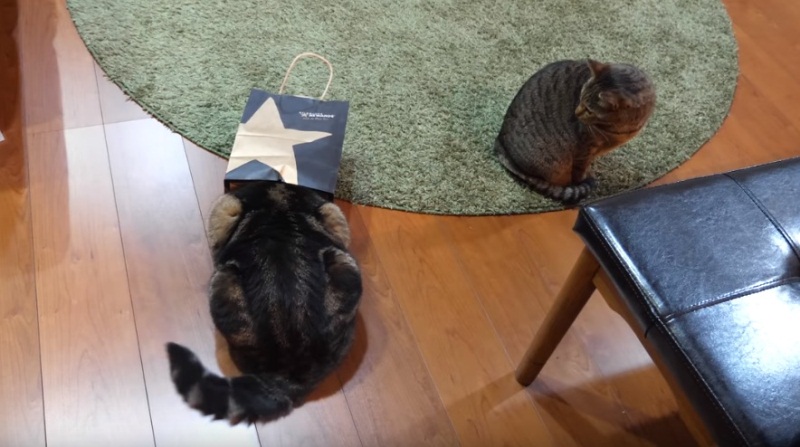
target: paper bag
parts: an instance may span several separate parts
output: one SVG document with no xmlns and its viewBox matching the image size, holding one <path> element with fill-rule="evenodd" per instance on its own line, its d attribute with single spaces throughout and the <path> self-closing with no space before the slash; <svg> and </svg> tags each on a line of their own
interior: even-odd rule
<svg viewBox="0 0 800 447">
<path fill-rule="evenodd" d="M 286 83 L 286 77 L 278 94 L 256 89 L 252 89 L 236 134 L 225 176 L 225 187 L 227 191 L 247 181 L 280 181 L 319 190 L 331 199 L 335 189 L 341 157 L 349 106 L 347 101 L 325 101 L 321 99 L 327 92 L 328 86 L 320 99 L 282 94 Z M 319 58 L 328 64 L 330 70 L 329 87 L 333 74 L 331 65 L 320 56 L 310 53 L 304 53 L 295 58 L 286 74 L 287 78 L 298 59 L 310 56 Z"/>
</svg>

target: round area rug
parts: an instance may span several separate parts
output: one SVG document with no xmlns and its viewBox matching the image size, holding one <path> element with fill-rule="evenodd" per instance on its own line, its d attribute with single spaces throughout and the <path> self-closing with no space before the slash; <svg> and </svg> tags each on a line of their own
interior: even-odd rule
<svg viewBox="0 0 800 447">
<path fill-rule="evenodd" d="M 107 75 L 148 112 L 199 146 L 227 156 L 251 87 L 276 92 L 294 55 L 311 50 L 330 59 L 336 71 L 327 99 L 349 100 L 350 110 L 337 196 L 356 203 L 435 214 L 509 214 L 562 209 L 561 205 L 538 195 L 511 178 L 494 158 L 492 146 L 507 107 L 522 84 L 539 68 L 555 60 L 588 58 L 637 64 L 654 77 L 659 104 L 646 129 L 629 144 L 595 162 L 594 170 L 599 186 L 592 199 L 644 185 L 686 161 L 719 128 L 729 109 L 738 76 L 736 46 L 727 12 L 719 0 L 535 0 L 339 0 L 241 0 L 219 1 L 175 0 L 67 0 L 77 30 Z M 319 95 L 327 79 L 327 67 L 312 59 L 300 63 L 292 75 L 287 94 Z"/>
</svg>

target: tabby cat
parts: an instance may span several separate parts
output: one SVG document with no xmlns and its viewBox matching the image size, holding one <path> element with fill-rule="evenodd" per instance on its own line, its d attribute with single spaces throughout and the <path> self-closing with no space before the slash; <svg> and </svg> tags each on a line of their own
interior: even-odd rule
<svg viewBox="0 0 800 447">
<path fill-rule="evenodd" d="M 209 219 L 208 234 L 215 269 L 210 281 L 210 311 L 216 327 L 228 342 L 231 358 L 244 375 L 232 378 L 223 378 L 208 371 L 190 350 L 173 342 L 167 345 L 172 378 L 178 391 L 190 406 L 215 419 L 226 419 L 232 424 L 270 421 L 286 415 L 295 407 L 338 365 L 349 350 L 354 334 L 356 313 L 362 291 L 360 270 L 355 260 L 347 251 L 350 235 L 346 220 L 340 209 L 313 190 L 277 182 L 255 182 L 218 198 Z"/>
<path fill-rule="evenodd" d="M 509 106 L 495 144 L 495 150 L 501 163 L 506 169 L 545 196 L 565 202 L 576 202 L 583 198 L 594 188 L 595 182 L 589 174 L 589 167 L 595 158 L 620 146 L 635 136 L 645 125 L 655 106 L 655 89 L 648 76 L 638 68 L 628 64 L 604 63 L 591 60 L 553 62 L 535 73 L 522 87 Z"/>
</svg>

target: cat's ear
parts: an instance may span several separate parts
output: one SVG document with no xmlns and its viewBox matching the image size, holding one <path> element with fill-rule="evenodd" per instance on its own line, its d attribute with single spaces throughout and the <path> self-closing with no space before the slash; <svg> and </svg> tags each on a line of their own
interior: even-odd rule
<svg viewBox="0 0 800 447">
<path fill-rule="evenodd" d="M 595 78 L 597 77 L 609 69 L 609 64 L 604 63 L 591 59 L 587 59 L 587 63 L 592 73 Z"/>
</svg>

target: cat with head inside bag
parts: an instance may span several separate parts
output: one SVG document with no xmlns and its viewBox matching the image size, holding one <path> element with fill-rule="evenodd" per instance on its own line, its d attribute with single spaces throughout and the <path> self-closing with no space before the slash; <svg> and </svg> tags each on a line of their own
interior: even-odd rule
<svg viewBox="0 0 800 447">
<path fill-rule="evenodd" d="M 547 65 L 537 72 L 524 84 L 510 104 L 495 142 L 495 151 L 502 165 L 515 176 L 546 197 L 569 203 L 578 201 L 589 195 L 596 183 L 590 174 L 590 165 L 597 157 L 621 146 L 639 133 L 647 122 L 655 107 L 655 89 L 650 79 L 641 69 L 629 64 L 603 63 L 592 60 L 564 60 Z"/>
<path fill-rule="evenodd" d="M 342 149 L 348 108 L 347 101 L 322 101 L 333 77 L 333 65 L 322 56 L 304 52 L 292 60 L 278 95 L 253 88 L 238 129 L 225 178 L 226 192 L 213 205 L 207 227 L 214 268 L 209 287 L 211 316 L 216 327 L 226 340 L 232 360 L 244 375 L 227 379 L 209 372 L 189 349 L 171 342 L 167 346 L 172 378 L 179 393 L 190 406 L 217 419 L 227 419 L 231 424 L 265 422 L 287 415 L 306 398 L 311 391 L 340 364 L 353 342 L 356 313 L 363 289 L 359 266 L 348 250 L 351 235 L 344 214 L 332 201 Z M 329 68 L 328 85 L 319 99 L 282 94 L 290 72 L 298 61 L 309 56 L 323 61 Z"/>
<path fill-rule="evenodd" d="M 355 330 L 355 318 L 362 291 L 360 269 L 347 249 L 350 239 L 349 227 L 341 210 L 315 190 L 282 182 L 262 181 L 248 184 L 222 196 L 215 203 L 208 222 L 208 237 L 213 257 L 214 271 L 210 281 L 210 310 L 215 326 L 227 341 L 231 358 L 244 375 L 226 379 L 208 371 L 188 348 L 172 343 L 167 346 L 172 378 L 178 391 L 190 406 L 217 419 L 227 419 L 231 424 L 269 421 L 284 416 L 301 403 L 316 386 L 339 365 L 351 346 Z"/>
</svg>

